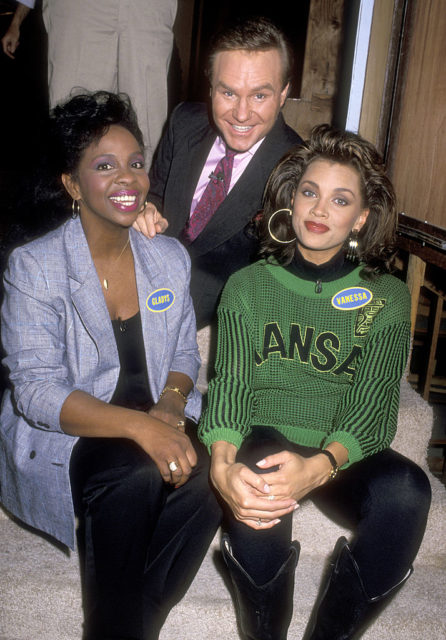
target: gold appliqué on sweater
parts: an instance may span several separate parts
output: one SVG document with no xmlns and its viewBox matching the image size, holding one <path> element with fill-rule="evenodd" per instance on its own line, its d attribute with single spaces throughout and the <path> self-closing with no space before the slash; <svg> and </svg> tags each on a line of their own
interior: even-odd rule
<svg viewBox="0 0 446 640">
<path fill-rule="evenodd" d="M 355 337 L 362 337 L 367 334 L 377 314 L 384 308 L 386 301 L 385 299 L 380 299 L 374 298 L 372 302 L 359 310 L 358 313 L 355 326 Z"/>
</svg>

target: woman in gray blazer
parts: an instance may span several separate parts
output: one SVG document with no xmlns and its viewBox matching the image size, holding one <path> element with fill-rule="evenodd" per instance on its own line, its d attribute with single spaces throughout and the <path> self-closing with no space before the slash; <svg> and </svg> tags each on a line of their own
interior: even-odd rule
<svg viewBox="0 0 446 640">
<path fill-rule="evenodd" d="M 84 593 L 85 639 L 112 638 L 155 639 L 171 607 L 185 595 L 219 523 L 220 512 L 208 483 L 208 456 L 195 437 L 195 423 L 200 415 L 201 397 L 195 386 L 199 365 L 194 312 L 189 293 L 190 260 L 178 241 L 159 235 L 149 241 L 130 227 L 143 207 L 150 183 L 144 166 L 143 141 L 129 100 L 106 92 L 74 96 L 51 113 L 49 147 L 58 182 L 46 186 L 52 200 L 71 197 L 72 217 L 53 231 L 13 251 L 4 276 L 4 299 L 2 307 L 2 341 L 11 385 L 2 402 L 0 438 L 0 498 L 4 506 L 23 521 L 72 547 L 77 533 Z M 75 533 L 75 515 L 80 521 Z"/>
</svg>

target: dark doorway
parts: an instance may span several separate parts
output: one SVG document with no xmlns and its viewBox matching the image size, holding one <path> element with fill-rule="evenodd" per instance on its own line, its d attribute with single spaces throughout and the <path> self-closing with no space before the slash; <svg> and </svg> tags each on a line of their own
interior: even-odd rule
<svg viewBox="0 0 446 640">
<path fill-rule="evenodd" d="M 227 0 L 223 3 L 212 3 L 205 0 L 196 0 L 194 9 L 193 44 L 189 77 L 189 86 L 187 99 L 205 101 L 208 94 L 208 83 L 204 75 L 204 70 L 208 46 L 211 35 L 224 26 L 225 23 L 237 17 L 258 16 L 264 16 L 271 19 L 285 33 L 293 48 L 295 59 L 291 92 L 290 97 L 299 97 L 302 75 L 310 0 L 302 0 L 292 3 L 292 10 L 289 0 L 277 0 L 273 2 L 265 0 Z"/>
</svg>

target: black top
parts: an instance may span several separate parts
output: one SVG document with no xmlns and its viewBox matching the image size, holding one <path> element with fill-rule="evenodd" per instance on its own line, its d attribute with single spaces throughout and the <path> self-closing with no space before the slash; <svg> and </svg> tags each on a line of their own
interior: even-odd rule
<svg viewBox="0 0 446 640">
<path fill-rule="evenodd" d="M 140 312 L 125 320 L 118 319 L 112 321 L 120 362 L 120 371 L 117 385 L 110 403 L 116 405 L 133 409 L 148 410 L 153 404 L 153 399 L 150 392 L 145 355 Z"/>
<path fill-rule="evenodd" d="M 328 261 L 320 265 L 310 262 L 305 259 L 297 248 L 296 249 L 292 262 L 285 268 L 302 279 L 315 282 L 316 293 L 321 293 L 323 282 L 331 282 L 347 275 L 358 266 L 345 258 L 344 250 L 342 249 Z"/>
</svg>

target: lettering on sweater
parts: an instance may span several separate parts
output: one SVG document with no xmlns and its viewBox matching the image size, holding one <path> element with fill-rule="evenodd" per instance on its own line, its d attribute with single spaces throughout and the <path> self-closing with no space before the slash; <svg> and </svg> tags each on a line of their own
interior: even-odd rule
<svg viewBox="0 0 446 640">
<path fill-rule="evenodd" d="M 292 360 L 298 359 L 301 363 L 308 364 L 318 371 L 325 372 L 331 372 L 335 375 L 345 374 L 354 375 L 354 363 L 361 351 L 361 346 L 353 345 L 351 352 L 342 360 L 338 357 L 341 345 L 338 336 L 332 332 L 326 331 L 316 335 L 314 327 L 306 327 L 302 330 L 301 326 L 296 323 L 291 323 L 287 340 L 285 339 L 277 322 L 271 322 L 264 325 L 263 345 L 261 352 L 255 351 L 255 361 L 257 366 L 264 364 L 272 354 L 278 354 L 281 359 Z"/>
</svg>

